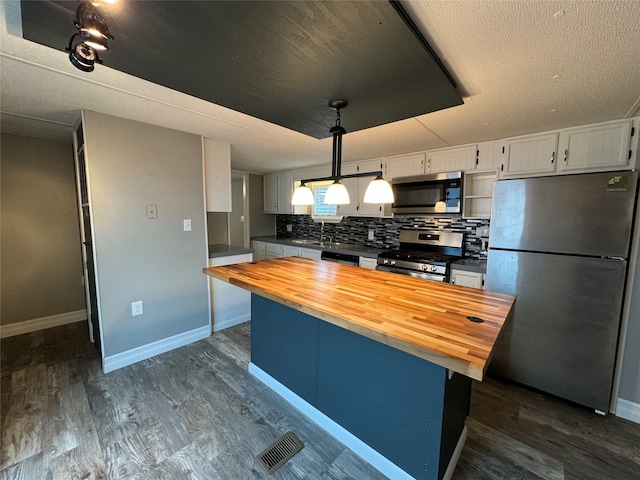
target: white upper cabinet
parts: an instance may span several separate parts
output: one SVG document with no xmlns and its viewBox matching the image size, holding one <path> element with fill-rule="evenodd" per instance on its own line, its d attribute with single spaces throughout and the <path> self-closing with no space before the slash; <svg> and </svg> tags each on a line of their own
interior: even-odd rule
<svg viewBox="0 0 640 480">
<path fill-rule="evenodd" d="M 500 176 L 503 178 L 516 177 L 526 177 L 552 174 L 556 171 L 557 156 L 558 132 L 551 132 L 540 134 L 523 136 L 506 139 L 502 141 L 502 156 L 500 168 Z"/>
<path fill-rule="evenodd" d="M 471 170 L 476 167 L 477 151 L 477 144 L 458 147 L 451 147 L 442 149 L 427 151 L 427 166 L 426 173 L 439 173 L 451 171 L 459 171 Z"/>
<path fill-rule="evenodd" d="M 558 171 L 569 172 L 595 171 L 625 168 L 629 165 L 630 157 L 630 149 L 632 126 L 632 120 L 623 120 L 594 125 L 567 129 L 560 131 Z"/>
<path fill-rule="evenodd" d="M 477 157 L 475 169 L 480 170 L 486 170 L 499 168 L 501 157 L 501 145 L 499 141 L 485 141 L 477 144 Z"/>
<path fill-rule="evenodd" d="M 385 178 L 391 180 L 395 178 L 408 176 L 421 175 L 425 173 L 425 163 L 426 155 L 424 151 L 419 153 L 390 157 L 386 158 Z"/>
<path fill-rule="evenodd" d="M 345 216 L 353 216 L 357 215 L 358 197 L 358 178 L 348 178 L 340 180 L 347 190 L 349 195 L 350 204 L 337 205 L 337 214 Z M 358 173 L 358 166 L 356 162 L 350 163 L 342 164 L 340 173 L 344 175 Z"/>
<path fill-rule="evenodd" d="M 293 170 L 277 172 L 264 175 L 264 213 L 293 213 L 293 207 L 291 203 L 293 192 Z"/>
<path fill-rule="evenodd" d="M 383 204 L 368 204 L 363 201 L 366 190 L 369 184 L 375 177 L 370 175 L 370 177 L 354 178 L 341 179 L 341 181 L 349 191 L 350 203 L 345 205 L 338 205 L 338 215 L 349 216 L 361 216 L 378 217 L 390 214 Z M 352 162 L 341 165 L 341 174 L 345 175 L 359 173 L 375 172 L 380 171 L 384 172 L 384 161 L 379 159 L 358 162 Z"/>
<path fill-rule="evenodd" d="M 357 214 L 361 216 L 383 216 L 384 206 L 383 204 L 373 204 L 364 202 L 364 196 L 367 188 L 371 181 L 375 180 L 375 176 L 358 178 L 358 203 Z M 384 161 L 377 159 L 379 160 L 374 160 L 358 162 L 358 172 L 360 173 L 382 171 L 384 174 Z"/>
<path fill-rule="evenodd" d="M 230 144 L 216 141 L 203 137 L 202 142 L 205 185 L 206 210 L 212 212 L 231 212 L 232 208 L 231 191 L 231 175 L 230 152 Z"/>
</svg>

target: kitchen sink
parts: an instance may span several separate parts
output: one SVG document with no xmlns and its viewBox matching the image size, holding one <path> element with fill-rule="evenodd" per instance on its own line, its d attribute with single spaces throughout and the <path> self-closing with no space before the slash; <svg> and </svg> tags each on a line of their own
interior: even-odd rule
<svg viewBox="0 0 640 480">
<path fill-rule="evenodd" d="M 309 245 L 318 246 L 329 248 L 334 248 L 339 246 L 342 244 L 339 242 L 322 242 L 317 240 L 309 239 L 294 239 L 290 241 L 295 244 Z"/>
<path fill-rule="evenodd" d="M 321 242 L 317 240 L 307 239 L 294 239 L 293 238 L 292 243 L 298 244 L 315 245 L 319 245 L 322 243 Z"/>
</svg>

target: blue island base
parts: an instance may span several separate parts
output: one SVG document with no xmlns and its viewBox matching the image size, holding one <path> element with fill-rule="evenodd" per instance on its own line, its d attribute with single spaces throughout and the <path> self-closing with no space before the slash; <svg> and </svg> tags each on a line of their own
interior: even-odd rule
<svg viewBox="0 0 640 480">
<path fill-rule="evenodd" d="M 391 478 L 442 479 L 450 478 L 466 437 L 465 420 L 469 411 L 471 379 L 430 362 L 252 293 L 251 373 L 257 377 L 384 474 Z"/>
</svg>

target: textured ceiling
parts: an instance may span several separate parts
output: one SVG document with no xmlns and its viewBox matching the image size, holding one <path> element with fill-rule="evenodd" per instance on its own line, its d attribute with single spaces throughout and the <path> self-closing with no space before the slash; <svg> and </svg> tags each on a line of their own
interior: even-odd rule
<svg viewBox="0 0 640 480">
<path fill-rule="evenodd" d="M 319 138 L 330 137 L 329 130 L 335 121 L 335 113 L 327 106 L 331 99 L 346 99 L 350 104 L 348 115 L 350 131 L 360 130 L 463 104 L 453 84 L 418 32 L 405 22 L 406 15 L 400 4 L 381 1 L 286 2 L 282 1 L 149 1 L 125 2 L 121 9 L 108 16 L 109 30 L 116 39 L 110 42 L 111 50 L 101 56 L 109 67 L 222 106 Z M 54 48 L 60 48 L 66 44 L 74 30 L 69 19 L 74 18 L 77 1 L 23 1 L 21 1 L 23 38 Z"/>
<path fill-rule="evenodd" d="M 459 85 L 465 104 L 451 108 L 351 133 L 349 114 L 351 106 L 343 112 L 342 123 L 349 132 L 343 139 L 343 161 L 371 158 L 506 137 L 640 115 L 640 1 L 465 1 L 429 1 L 401 2 Z M 0 5 L 0 119 L 3 132 L 69 141 L 72 125 L 83 108 L 190 132 L 231 143 L 233 168 L 262 172 L 331 162 L 331 139 L 320 140 L 117 71 L 109 66 L 109 52 L 103 56 L 106 63 L 88 75 L 73 68 L 62 48 L 54 49 L 22 39 L 20 2 L 5 0 Z"/>
</svg>

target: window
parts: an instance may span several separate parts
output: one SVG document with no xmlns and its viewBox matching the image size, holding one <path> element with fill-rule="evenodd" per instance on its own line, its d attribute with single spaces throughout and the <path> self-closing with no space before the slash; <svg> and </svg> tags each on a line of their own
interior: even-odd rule
<svg viewBox="0 0 640 480">
<path fill-rule="evenodd" d="M 324 199 L 327 189 L 334 182 L 330 181 L 324 181 L 322 182 L 315 182 L 310 185 L 313 192 L 315 202 L 312 208 L 311 216 L 313 220 L 333 223 L 340 222 L 342 217 L 338 212 L 337 205 L 332 205 L 324 204 Z"/>
<path fill-rule="evenodd" d="M 332 205 L 324 204 L 324 198 L 329 185 L 325 185 L 319 186 L 314 185 L 313 190 L 314 198 L 315 202 L 313 206 L 313 216 L 327 216 L 325 215 L 333 216 L 337 215 L 337 205 Z"/>
</svg>

